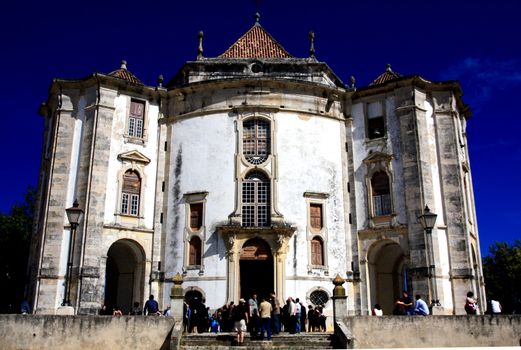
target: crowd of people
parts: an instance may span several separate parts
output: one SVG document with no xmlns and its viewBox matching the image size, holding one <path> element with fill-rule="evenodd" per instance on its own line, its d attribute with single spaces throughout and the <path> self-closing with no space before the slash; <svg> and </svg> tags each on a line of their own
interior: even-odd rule
<svg viewBox="0 0 521 350">
<path fill-rule="evenodd" d="M 237 305 L 233 300 L 212 312 L 204 305 L 204 301 L 197 298 L 185 303 L 184 318 L 184 328 L 186 332 L 192 333 L 215 332 L 237 332 L 237 343 L 242 345 L 246 331 L 250 333 L 252 339 L 271 340 L 272 336 L 284 331 L 294 335 L 303 332 L 326 331 L 326 317 L 323 313 L 323 305 L 306 307 L 298 298 L 289 297 L 283 306 L 273 292 L 268 296 L 259 298 L 255 293 L 247 300 L 241 298 Z"/>
</svg>

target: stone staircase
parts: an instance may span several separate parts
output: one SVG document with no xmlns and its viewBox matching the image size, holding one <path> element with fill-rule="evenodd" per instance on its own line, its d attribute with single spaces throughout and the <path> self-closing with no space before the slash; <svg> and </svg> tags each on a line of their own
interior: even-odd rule
<svg viewBox="0 0 521 350">
<path fill-rule="evenodd" d="M 329 349 L 334 348 L 333 333 L 314 333 L 308 333 L 294 334 L 282 333 L 272 337 L 272 341 L 268 341 L 252 340 L 248 333 L 245 337 L 244 345 L 239 346 L 235 345 L 236 333 L 214 333 L 192 334 L 184 334 L 181 339 L 180 350 L 222 350 L 229 349 L 252 350 L 263 349 L 286 350 Z"/>
</svg>

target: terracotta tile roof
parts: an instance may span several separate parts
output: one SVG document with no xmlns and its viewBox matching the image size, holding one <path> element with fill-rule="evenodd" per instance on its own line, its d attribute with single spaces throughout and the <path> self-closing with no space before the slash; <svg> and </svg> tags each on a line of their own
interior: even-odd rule
<svg viewBox="0 0 521 350">
<path fill-rule="evenodd" d="M 229 48 L 217 58 L 293 58 L 259 23 L 254 23 L 256 24 L 243 35 Z"/>
<path fill-rule="evenodd" d="M 391 66 L 392 65 L 388 64 L 385 72 L 379 76 L 368 85 L 371 85 L 369 86 L 382 84 L 395 79 L 402 77 L 402 75 L 392 71 Z"/>
<path fill-rule="evenodd" d="M 121 68 L 118 69 L 109 73 L 108 75 L 117 78 L 127 81 L 132 84 L 139 85 L 143 86 L 144 85 L 136 76 L 126 69 L 126 61 L 122 61 Z"/>
</svg>

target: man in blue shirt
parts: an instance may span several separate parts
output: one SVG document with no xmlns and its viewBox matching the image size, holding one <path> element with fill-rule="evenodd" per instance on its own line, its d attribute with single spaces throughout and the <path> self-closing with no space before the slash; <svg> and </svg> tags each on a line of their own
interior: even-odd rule
<svg viewBox="0 0 521 350">
<path fill-rule="evenodd" d="M 154 300 L 154 296 L 152 295 L 150 295 L 149 300 L 145 303 L 144 308 L 144 315 L 157 315 L 157 313 L 159 309 L 157 301 Z"/>
<path fill-rule="evenodd" d="M 423 315 L 425 316 L 430 314 L 428 306 L 426 303 L 426 302 L 421 299 L 421 295 L 417 294 L 415 297 L 416 301 L 414 309 L 414 314 L 417 315 Z"/>
</svg>

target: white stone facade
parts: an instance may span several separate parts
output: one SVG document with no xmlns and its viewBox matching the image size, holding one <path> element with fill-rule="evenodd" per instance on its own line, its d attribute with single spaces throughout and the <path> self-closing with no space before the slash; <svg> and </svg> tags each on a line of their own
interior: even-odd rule
<svg viewBox="0 0 521 350">
<path fill-rule="evenodd" d="M 393 313 L 393 302 L 403 289 L 424 295 L 424 299 L 439 302 L 436 313 L 464 314 L 462 299 L 471 290 L 484 302 L 484 291 L 465 129 L 468 112 L 457 83 L 434 83 L 418 77 L 400 77 L 389 69 L 374 84 L 363 88 L 346 87 L 327 66 L 313 57 L 301 59 L 237 54 L 233 57 L 200 58 L 187 64 L 166 86 L 146 87 L 124 67 L 109 74 L 95 74 L 80 81 L 54 80 L 48 101 L 41 111 L 46 124 L 35 239 L 33 243 L 30 290 L 37 313 L 53 313 L 63 303 L 70 233 L 65 211 L 76 198 L 85 214 L 75 237 L 71 281 L 71 303 L 78 314 L 96 313 L 103 305 L 119 305 L 127 312 L 135 301 L 142 303 L 153 293 L 163 309 L 169 304 L 173 275 L 181 273 L 186 294 L 202 296 L 213 309 L 257 291 L 264 294 L 273 290 L 281 301 L 292 295 L 307 304 L 317 304 L 317 295 L 327 298 L 326 313 L 332 315 L 331 291 L 336 274 L 347 280 L 349 315 L 366 314 L 379 302 L 387 315 Z M 418 220 L 426 205 L 439 216 L 431 233 L 425 231 Z M 251 30 L 264 30 L 257 23 Z"/>
</svg>

